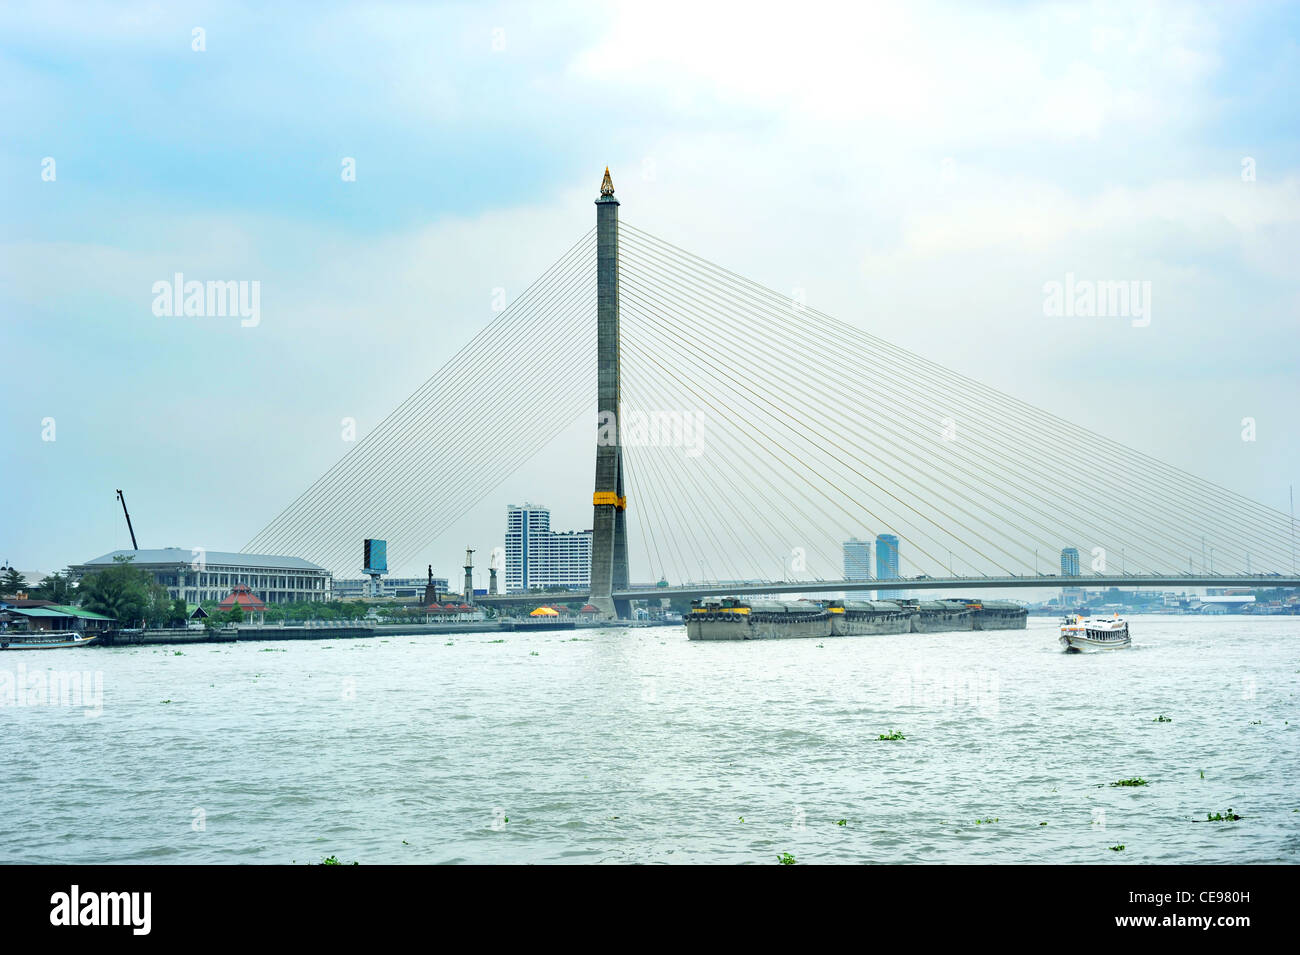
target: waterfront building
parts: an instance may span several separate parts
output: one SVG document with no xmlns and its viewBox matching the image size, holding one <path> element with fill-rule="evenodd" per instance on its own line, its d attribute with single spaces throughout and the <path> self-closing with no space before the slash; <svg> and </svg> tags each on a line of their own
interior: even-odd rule
<svg viewBox="0 0 1300 955">
<path fill-rule="evenodd" d="M 896 579 L 900 577 L 899 566 L 899 538 L 892 534 L 879 534 L 876 539 L 876 577 L 881 580 Z M 877 592 L 879 599 L 886 600 L 903 598 L 903 590 L 882 590 Z"/>
<path fill-rule="evenodd" d="M 1060 555 L 1060 574 L 1064 577 L 1075 577 L 1079 576 L 1080 570 L 1080 561 L 1078 548 L 1073 547 L 1062 548 Z"/>
<path fill-rule="evenodd" d="M 115 622 L 113 618 L 77 607 L 53 604 L 45 601 L 20 601 L 24 604 L 41 604 L 41 606 L 30 606 L 16 607 L 9 603 L 0 615 L 0 629 L 5 629 L 12 623 L 17 630 L 24 623 L 27 630 L 52 631 L 72 631 L 93 632 L 107 629 Z"/>
<path fill-rule="evenodd" d="M 509 505 L 507 509 L 507 525 L 505 539 L 505 592 L 524 592 L 536 588 L 564 588 L 578 590 L 589 589 L 591 576 L 592 534 L 591 530 L 559 532 L 550 530 L 550 508 L 526 503 L 521 506 Z"/>
<path fill-rule="evenodd" d="M 70 568 L 69 573 L 78 580 L 89 574 L 111 567 L 118 556 L 131 557 L 132 566 L 149 572 L 171 597 L 193 605 L 208 600 L 222 600 L 236 585 L 242 585 L 267 604 L 324 601 L 330 599 L 331 573 L 324 568 L 300 558 L 169 547 L 160 549 L 118 550 Z"/>
<path fill-rule="evenodd" d="M 409 599 L 423 597 L 427 585 L 431 582 L 440 596 L 449 593 L 449 580 L 445 578 L 409 578 L 381 577 L 379 581 L 379 597 Z M 358 599 L 370 596 L 371 579 L 367 578 L 355 579 L 334 579 L 331 583 L 332 599 Z"/>
<path fill-rule="evenodd" d="M 873 579 L 871 565 L 872 545 L 870 541 L 861 541 L 855 537 L 843 543 L 843 572 L 845 581 L 863 581 Z"/>
</svg>

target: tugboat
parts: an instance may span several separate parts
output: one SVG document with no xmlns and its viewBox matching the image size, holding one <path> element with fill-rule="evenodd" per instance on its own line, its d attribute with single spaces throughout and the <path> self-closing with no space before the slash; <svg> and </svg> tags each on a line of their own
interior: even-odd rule
<svg viewBox="0 0 1300 955">
<path fill-rule="evenodd" d="M 1067 652 L 1081 652 L 1085 650 L 1118 649 L 1131 647 L 1128 621 L 1115 613 L 1112 618 L 1086 618 L 1080 614 L 1071 614 L 1064 617 L 1060 629 L 1060 643 Z"/>
</svg>

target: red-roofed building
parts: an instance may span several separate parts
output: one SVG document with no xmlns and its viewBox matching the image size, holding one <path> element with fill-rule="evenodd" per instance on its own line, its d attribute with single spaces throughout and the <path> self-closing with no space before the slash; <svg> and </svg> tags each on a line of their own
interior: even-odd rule
<svg viewBox="0 0 1300 955">
<path fill-rule="evenodd" d="M 448 602 L 444 604 L 432 603 L 426 609 L 426 622 L 461 622 L 478 621 L 484 619 L 484 615 L 481 609 L 475 608 L 463 603 Z"/>
<path fill-rule="evenodd" d="M 245 585 L 236 585 L 228 595 L 218 604 L 218 609 L 223 612 L 227 612 L 237 607 L 244 613 L 245 618 L 259 626 L 263 624 L 266 604 Z"/>
</svg>

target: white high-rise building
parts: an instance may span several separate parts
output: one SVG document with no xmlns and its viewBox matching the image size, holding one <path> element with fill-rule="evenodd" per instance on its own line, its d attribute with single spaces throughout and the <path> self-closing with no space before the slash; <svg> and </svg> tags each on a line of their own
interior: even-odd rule
<svg viewBox="0 0 1300 955">
<path fill-rule="evenodd" d="M 543 505 L 508 505 L 505 544 L 505 592 L 522 592 L 537 588 L 561 588 L 584 590 L 590 587 L 592 531 L 553 532 L 550 528 L 550 510 Z"/>
<path fill-rule="evenodd" d="M 844 579 L 848 581 L 863 581 L 872 579 L 872 569 L 871 565 L 872 549 L 872 541 L 863 541 L 856 538 L 843 542 L 843 563 Z"/>
</svg>

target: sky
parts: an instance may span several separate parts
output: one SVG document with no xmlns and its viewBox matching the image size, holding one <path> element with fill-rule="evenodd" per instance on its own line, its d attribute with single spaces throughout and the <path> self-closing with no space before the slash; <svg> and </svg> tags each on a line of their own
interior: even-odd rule
<svg viewBox="0 0 1300 955">
<path fill-rule="evenodd" d="M 720 4 L 716 3 L 366 4 L 9 3 L 0 8 L 0 349 L 5 358 L 0 560 L 45 573 L 131 544 L 114 492 L 124 488 L 141 545 L 238 550 L 352 446 L 340 437 L 344 417 L 364 435 L 492 319 L 495 289 L 515 296 L 592 226 L 601 173 L 610 166 L 625 220 L 776 290 L 802 290 L 809 304 L 1084 426 L 1283 511 L 1300 470 L 1297 427 L 1300 285 L 1299 7 L 1272 3 Z M 545 466 L 521 468 L 405 571 L 455 577 L 467 542 L 485 549 L 501 544 L 507 503 L 548 503 L 556 529 L 590 526 L 591 444 L 586 426 L 565 432 Z M 1150 323 L 1044 314 L 1044 285 L 1067 278 L 1151 282 Z M 260 320 L 154 314 L 154 285 L 175 275 L 260 283 Z M 444 421 L 447 433 L 464 437 L 493 422 Z"/>
</svg>

